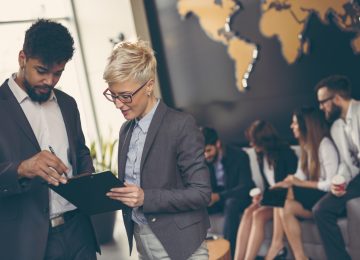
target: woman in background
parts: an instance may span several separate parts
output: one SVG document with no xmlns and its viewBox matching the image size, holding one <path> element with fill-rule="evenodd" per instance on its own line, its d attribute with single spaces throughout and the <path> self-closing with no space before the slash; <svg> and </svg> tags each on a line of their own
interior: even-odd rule
<svg viewBox="0 0 360 260">
<path fill-rule="evenodd" d="M 288 145 L 281 141 L 275 129 L 270 123 L 260 120 L 253 122 L 247 131 L 247 136 L 251 145 L 255 150 L 265 190 L 283 180 L 287 175 L 295 172 L 297 165 L 297 158 L 294 152 Z M 264 227 L 267 221 L 271 219 L 273 215 L 273 207 L 258 205 L 261 199 L 261 195 L 253 198 L 253 203 L 245 210 L 241 220 L 237 236 L 236 249 L 234 259 L 238 260 L 249 259 L 255 259 L 264 237 Z"/>
<path fill-rule="evenodd" d="M 301 229 L 299 221 L 297 217 L 308 218 L 312 217 L 312 208 L 316 203 L 330 188 L 331 180 L 337 171 L 339 161 L 337 151 L 332 141 L 329 136 L 329 128 L 322 113 L 314 108 L 303 108 L 293 114 L 291 128 L 295 137 L 299 142 L 301 150 L 301 158 L 297 173 L 294 175 L 290 175 L 282 182 L 274 186 L 281 187 L 289 187 L 287 199 L 283 208 L 277 208 L 274 212 L 274 219 L 279 220 L 274 222 L 274 233 L 272 243 L 268 253 L 266 259 L 274 259 L 274 255 L 283 247 L 283 230 L 284 230 L 296 260 L 308 259 L 305 254 L 301 239 Z"/>
</svg>

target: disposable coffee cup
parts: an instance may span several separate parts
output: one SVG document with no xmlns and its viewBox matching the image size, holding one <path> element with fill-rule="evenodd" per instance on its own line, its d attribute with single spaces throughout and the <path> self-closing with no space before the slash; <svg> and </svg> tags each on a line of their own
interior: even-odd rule
<svg viewBox="0 0 360 260">
<path fill-rule="evenodd" d="M 346 180 L 345 180 L 344 176 L 340 175 L 335 175 L 337 176 L 334 176 L 332 180 L 332 184 L 336 186 L 341 190 L 345 190 L 345 184 Z"/>
<path fill-rule="evenodd" d="M 257 196 L 257 195 L 261 194 L 261 189 L 257 187 L 256 187 L 252 189 L 251 189 L 249 193 L 250 196 L 253 197 Z"/>
</svg>

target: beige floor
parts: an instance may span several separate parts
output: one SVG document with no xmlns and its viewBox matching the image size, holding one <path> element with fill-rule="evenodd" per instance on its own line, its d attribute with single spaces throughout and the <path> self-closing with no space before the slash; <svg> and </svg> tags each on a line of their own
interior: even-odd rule
<svg viewBox="0 0 360 260">
<path fill-rule="evenodd" d="M 114 239 L 113 241 L 103 245 L 101 245 L 102 255 L 98 255 L 98 260 L 137 260 L 137 258 L 136 247 L 135 250 L 133 248 L 133 252 L 131 256 L 129 256 L 129 250 L 126 233 L 125 230 L 123 223 L 121 211 L 117 211 L 117 217 L 115 225 L 114 234 Z"/>
</svg>

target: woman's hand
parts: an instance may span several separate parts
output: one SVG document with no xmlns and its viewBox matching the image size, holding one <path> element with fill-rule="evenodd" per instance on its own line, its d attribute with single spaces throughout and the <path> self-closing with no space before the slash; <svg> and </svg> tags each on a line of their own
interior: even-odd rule
<svg viewBox="0 0 360 260">
<path fill-rule="evenodd" d="M 270 187 L 270 189 L 283 188 L 285 188 L 286 189 L 291 187 L 292 185 L 292 183 L 288 181 L 284 180 L 279 182 L 278 182 L 274 184 L 274 185 Z"/>
<path fill-rule="evenodd" d="M 284 181 L 290 183 L 292 185 L 296 186 L 300 186 L 302 182 L 302 180 L 301 180 L 295 176 L 293 175 L 288 175 L 285 179 Z"/>
<path fill-rule="evenodd" d="M 144 193 L 143 189 L 133 184 L 125 183 L 125 187 L 116 188 L 112 188 L 106 195 L 112 199 L 121 201 L 123 203 L 128 206 L 133 208 L 142 206 L 144 202 Z"/>
<path fill-rule="evenodd" d="M 262 194 L 261 193 L 252 197 L 252 203 L 255 204 L 259 204 L 262 198 Z"/>
</svg>

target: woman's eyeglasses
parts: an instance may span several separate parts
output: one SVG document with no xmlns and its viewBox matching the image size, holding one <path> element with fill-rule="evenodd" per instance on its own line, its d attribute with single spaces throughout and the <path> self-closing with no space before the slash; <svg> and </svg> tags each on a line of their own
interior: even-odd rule
<svg viewBox="0 0 360 260">
<path fill-rule="evenodd" d="M 111 89 L 107 88 L 103 93 L 103 94 L 106 98 L 108 100 L 115 103 L 117 99 L 123 103 L 131 103 L 133 99 L 133 96 L 140 91 L 143 87 L 147 85 L 147 83 L 151 80 L 148 80 L 132 93 L 128 93 L 116 95 L 109 90 Z"/>
</svg>

